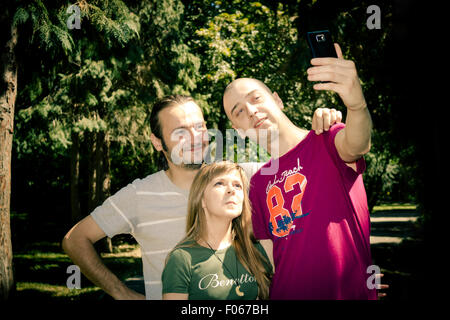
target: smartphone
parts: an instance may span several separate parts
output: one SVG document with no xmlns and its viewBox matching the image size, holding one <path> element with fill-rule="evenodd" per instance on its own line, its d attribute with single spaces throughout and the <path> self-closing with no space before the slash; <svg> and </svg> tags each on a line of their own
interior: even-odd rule
<svg viewBox="0 0 450 320">
<path fill-rule="evenodd" d="M 337 54 L 329 30 L 323 30 L 317 31 L 307 32 L 307 39 L 313 58 L 324 57 L 333 57 L 337 58 Z"/>
</svg>

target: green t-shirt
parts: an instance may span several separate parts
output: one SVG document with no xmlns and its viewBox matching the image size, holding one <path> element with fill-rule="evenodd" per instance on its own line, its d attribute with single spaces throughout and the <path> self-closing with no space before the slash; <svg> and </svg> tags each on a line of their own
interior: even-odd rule
<svg viewBox="0 0 450 320">
<path fill-rule="evenodd" d="M 195 244 L 191 247 L 184 247 L 175 249 L 169 256 L 167 263 L 163 271 L 162 276 L 163 294 L 168 293 L 187 293 L 190 300 L 253 300 L 257 298 L 258 292 L 258 288 L 256 280 L 254 276 L 250 274 L 238 260 L 233 246 L 224 249 L 213 251 L 208 248 Z M 262 254 L 269 261 L 266 252 L 258 242 L 255 246 Z M 240 285 L 240 292 L 244 292 L 244 296 L 239 296 L 236 291 L 237 284 L 236 277 Z M 272 268 L 269 262 L 266 265 L 266 270 L 272 272 Z M 217 257 L 227 266 L 225 268 L 222 263 Z"/>
</svg>

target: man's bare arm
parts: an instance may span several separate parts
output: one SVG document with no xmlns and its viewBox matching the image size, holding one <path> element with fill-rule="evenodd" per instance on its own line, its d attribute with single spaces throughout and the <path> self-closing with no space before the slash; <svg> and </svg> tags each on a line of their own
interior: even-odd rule
<svg viewBox="0 0 450 320">
<path fill-rule="evenodd" d="M 115 299 L 146 299 L 143 295 L 136 292 L 130 289 L 107 268 L 97 253 L 94 247 L 94 243 L 106 236 L 102 229 L 96 223 L 91 216 L 87 216 L 73 227 L 65 236 L 62 242 L 62 246 L 64 250 L 73 262 L 78 265 L 82 273 L 91 281 L 98 286 Z"/>
<path fill-rule="evenodd" d="M 342 160 L 346 162 L 354 162 L 370 151 L 371 143 L 371 137 L 372 121 L 367 107 L 366 106 L 358 110 L 348 110 L 346 120 L 346 127 L 336 134 L 335 145 Z"/>
<path fill-rule="evenodd" d="M 308 80 L 313 81 L 323 81 L 314 85 L 314 89 L 319 90 L 329 90 L 338 93 L 347 109 L 346 127 L 337 133 L 335 141 L 335 145 L 342 160 L 346 162 L 354 162 L 370 150 L 371 142 L 371 138 L 372 122 L 362 90 L 356 67 L 354 62 L 343 58 L 342 52 L 339 45 L 335 44 L 336 51 L 338 58 L 316 58 L 311 60 L 313 67 L 308 69 Z"/>
</svg>

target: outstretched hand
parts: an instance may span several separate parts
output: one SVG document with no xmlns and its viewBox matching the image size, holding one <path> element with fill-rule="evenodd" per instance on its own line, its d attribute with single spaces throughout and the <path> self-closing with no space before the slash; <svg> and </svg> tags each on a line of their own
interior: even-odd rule
<svg viewBox="0 0 450 320">
<path fill-rule="evenodd" d="M 312 87 L 316 90 L 328 90 L 336 92 L 340 97 L 347 108 L 351 110 L 356 110 L 366 107 L 366 102 L 362 90 L 354 61 L 346 60 L 343 57 L 342 51 L 339 45 L 336 43 L 334 44 L 338 58 L 314 58 L 310 61 L 313 67 L 307 69 L 308 77 L 308 81 L 323 81 L 323 83 L 317 83 Z"/>
</svg>

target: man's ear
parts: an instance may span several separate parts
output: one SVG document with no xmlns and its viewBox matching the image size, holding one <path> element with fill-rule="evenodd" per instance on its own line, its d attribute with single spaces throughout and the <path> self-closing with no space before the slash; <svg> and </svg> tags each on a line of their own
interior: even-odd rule
<svg viewBox="0 0 450 320">
<path fill-rule="evenodd" d="M 161 139 L 158 138 L 152 133 L 151 132 L 150 139 L 152 143 L 152 144 L 157 151 L 162 151 L 163 147 L 162 149 L 162 144 Z"/>
<path fill-rule="evenodd" d="M 272 95 L 280 109 L 283 109 L 284 107 L 283 103 L 281 99 L 277 93 L 275 91 Z"/>
</svg>

